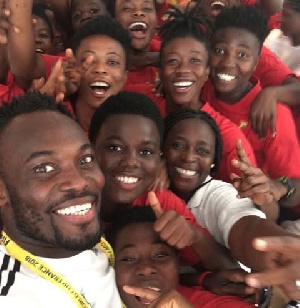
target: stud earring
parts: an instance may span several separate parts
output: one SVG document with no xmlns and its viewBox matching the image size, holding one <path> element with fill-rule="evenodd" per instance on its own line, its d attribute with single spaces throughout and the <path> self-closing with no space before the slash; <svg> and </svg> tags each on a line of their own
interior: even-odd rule
<svg viewBox="0 0 300 308">
<path fill-rule="evenodd" d="M 215 164 L 211 164 L 211 169 L 215 167 Z"/>
</svg>

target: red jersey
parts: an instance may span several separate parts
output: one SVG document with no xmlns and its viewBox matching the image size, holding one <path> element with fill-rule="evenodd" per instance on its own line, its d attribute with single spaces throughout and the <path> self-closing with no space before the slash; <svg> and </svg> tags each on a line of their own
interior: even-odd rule
<svg viewBox="0 0 300 308">
<path fill-rule="evenodd" d="M 220 168 L 216 175 L 213 177 L 230 183 L 231 183 L 230 174 L 233 173 L 239 173 L 237 169 L 233 167 L 231 163 L 232 159 L 238 159 L 236 152 L 235 146 L 237 139 L 241 139 L 244 148 L 252 164 L 256 167 L 256 160 L 252 148 L 244 134 L 240 131 L 238 127 L 228 119 L 212 108 L 210 104 L 206 103 L 202 106 L 201 110 L 206 112 L 211 115 L 216 122 L 220 129 L 222 137 L 223 143 L 223 150 L 221 163 Z M 148 96 L 156 103 L 160 110 L 163 117 L 165 116 L 165 100 L 162 96 L 158 97 L 155 94 L 152 90 L 152 85 L 133 85 L 129 87 L 125 87 L 127 91 L 133 91 L 140 92 Z"/>
<path fill-rule="evenodd" d="M 182 295 L 196 308 L 214 308 L 218 307 L 227 308 L 252 308 L 256 305 L 245 302 L 243 299 L 236 296 L 219 296 L 208 291 L 201 287 L 197 287 L 189 288 L 182 286 L 178 286 L 177 291 Z"/>
<path fill-rule="evenodd" d="M 146 66 L 132 71 L 128 71 L 126 84 L 125 86 L 140 84 L 154 84 L 157 78 L 158 73 L 158 69 L 156 67 Z"/>
<path fill-rule="evenodd" d="M 250 143 L 251 144 L 255 154 L 258 166 L 273 179 L 277 178 L 284 175 L 293 178 L 300 178 L 300 168 L 296 168 L 295 166 L 300 166 L 300 150 L 296 134 L 295 126 L 290 109 L 285 105 L 278 103 L 277 107 L 276 128 L 276 136 L 272 138 L 270 130 L 268 133 L 267 137 L 263 139 L 259 138 L 251 127 L 249 120 L 251 105 L 257 95 L 261 89 L 260 83 L 253 79 L 254 86 L 245 97 L 233 105 L 225 103 L 217 98 L 214 91 L 210 91 L 210 95 L 209 100 L 212 106 L 223 115 L 228 118 L 237 125 L 247 138 Z M 211 81 L 209 85 L 213 88 Z"/>
</svg>

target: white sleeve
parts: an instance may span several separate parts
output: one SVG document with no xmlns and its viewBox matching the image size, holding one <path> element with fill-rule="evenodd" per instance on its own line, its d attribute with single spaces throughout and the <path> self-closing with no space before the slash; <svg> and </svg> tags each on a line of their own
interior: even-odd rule
<svg viewBox="0 0 300 308">
<path fill-rule="evenodd" d="M 264 213 L 256 208 L 251 200 L 247 198 L 241 199 L 237 198 L 237 191 L 231 184 L 216 180 L 212 180 L 211 182 L 197 191 L 188 203 L 188 206 L 196 218 L 197 222 L 204 227 L 207 228 L 217 242 L 229 248 L 228 243 L 228 239 L 230 231 L 234 224 L 240 219 L 245 216 L 257 216 L 262 218 L 266 217 Z"/>
</svg>

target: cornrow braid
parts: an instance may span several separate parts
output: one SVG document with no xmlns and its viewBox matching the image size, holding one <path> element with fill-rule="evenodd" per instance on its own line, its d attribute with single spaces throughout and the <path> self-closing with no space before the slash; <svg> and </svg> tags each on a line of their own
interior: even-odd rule
<svg viewBox="0 0 300 308">
<path fill-rule="evenodd" d="M 179 122 L 186 119 L 198 119 L 208 124 L 213 131 L 215 135 L 215 153 L 214 162 L 215 166 L 211 170 L 212 174 L 219 170 L 222 155 L 223 145 L 220 129 L 219 128 L 215 121 L 210 115 L 203 111 L 197 111 L 190 109 L 181 109 L 181 110 L 171 113 L 164 119 L 165 128 L 164 133 L 164 140 L 165 140 L 170 130 L 174 126 Z"/>
<path fill-rule="evenodd" d="M 183 12 L 175 6 L 171 6 L 170 5 L 171 9 L 167 11 L 168 16 L 168 21 L 162 25 L 159 29 L 159 34 L 162 39 L 161 54 L 168 42 L 174 39 L 179 38 L 183 38 L 190 37 L 194 38 L 204 44 L 209 54 L 210 50 L 210 39 L 212 32 L 212 24 L 208 18 L 207 18 L 199 4 L 198 4 L 192 8 L 188 5 Z"/>
</svg>

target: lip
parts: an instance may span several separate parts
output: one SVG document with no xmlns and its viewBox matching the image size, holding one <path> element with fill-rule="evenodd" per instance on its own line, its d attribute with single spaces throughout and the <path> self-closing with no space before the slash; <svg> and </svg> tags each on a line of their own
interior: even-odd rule
<svg viewBox="0 0 300 308">
<path fill-rule="evenodd" d="M 90 207 L 83 211 L 82 211 L 80 215 L 78 213 L 76 214 L 60 214 L 56 211 L 58 210 L 52 212 L 57 218 L 66 222 L 70 223 L 74 225 L 79 225 L 86 224 L 90 222 L 94 219 L 97 214 L 97 210 L 96 203 L 92 202 Z M 85 202 L 87 203 L 74 203 L 74 205 L 72 206 L 88 204 L 90 202 Z M 59 211 L 67 210 L 71 207 L 62 207 Z"/>
<path fill-rule="evenodd" d="M 127 28 L 129 32 L 131 37 L 134 39 L 145 39 L 147 35 L 148 31 L 149 28 L 147 23 L 144 21 L 135 21 L 131 23 L 130 23 L 128 27 Z M 140 30 L 133 30 L 134 27 L 139 25 L 144 28 Z"/>
<path fill-rule="evenodd" d="M 113 176 L 112 175 L 113 182 L 119 186 L 122 190 L 132 190 L 134 189 L 140 184 L 141 178 L 135 175 L 131 174 L 117 174 Z"/>
<path fill-rule="evenodd" d="M 35 49 L 36 53 L 44 54 L 44 50 L 40 48 L 37 48 Z"/>
<path fill-rule="evenodd" d="M 188 93 L 195 83 L 195 81 L 186 79 L 179 79 L 172 81 L 172 87 L 174 92 L 178 94 L 183 94 Z M 182 86 L 179 85 L 181 84 Z"/>
<path fill-rule="evenodd" d="M 175 166 L 174 168 L 177 175 L 183 178 L 188 179 L 194 178 L 198 175 L 198 171 L 194 170 L 191 168 L 186 168 Z"/>
<path fill-rule="evenodd" d="M 214 19 L 222 10 L 223 9 L 227 6 L 224 2 L 220 1 L 215 1 L 213 2 L 212 2 L 210 6 L 211 11 L 210 13 L 212 17 L 213 15 Z"/>
<path fill-rule="evenodd" d="M 101 80 L 97 79 L 89 83 L 89 87 L 91 92 L 94 97 L 98 98 L 102 98 L 106 97 L 109 90 L 110 90 L 111 86 L 109 82 L 105 80 Z M 94 88 L 91 87 L 95 86 L 94 87 Z"/>
<path fill-rule="evenodd" d="M 225 84 L 229 84 L 237 79 L 236 75 L 224 72 L 215 72 L 214 75 L 214 79 L 219 83 Z"/>
</svg>

